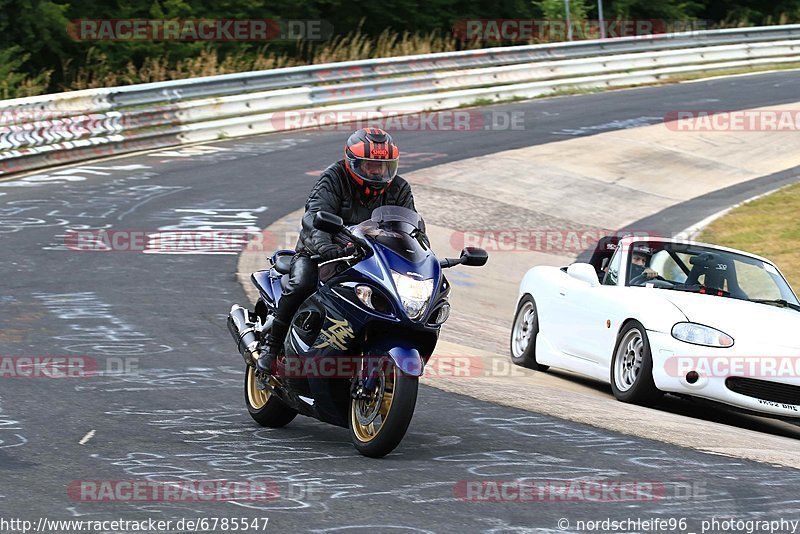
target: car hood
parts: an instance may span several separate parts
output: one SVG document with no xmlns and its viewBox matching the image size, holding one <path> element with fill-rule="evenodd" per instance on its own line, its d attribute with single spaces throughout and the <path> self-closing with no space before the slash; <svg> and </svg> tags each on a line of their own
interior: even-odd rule
<svg viewBox="0 0 800 534">
<path fill-rule="evenodd" d="M 800 338 L 797 334 L 800 329 L 800 312 L 787 308 L 751 302 L 732 298 L 676 291 L 660 290 L 664 298 L 679 308 L 689 321 L 713 327 L 723 331 L 737 340 L 750 338 L 757 336 L 767 345 L 800 348 Z"/>
</svg>

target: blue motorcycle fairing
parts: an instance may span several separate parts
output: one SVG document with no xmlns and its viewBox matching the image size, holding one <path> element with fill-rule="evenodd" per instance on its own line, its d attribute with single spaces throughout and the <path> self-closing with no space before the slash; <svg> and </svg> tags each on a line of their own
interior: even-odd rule
<svg viewBox="0 0 800 534">
<path fill-rule="evenodd" d="M 383 349 L 391 358 L 397 368 L 401 370 L 406 375 L 414 377 L 419 377 L 423 374 L 425 363 L 417 348 L 403 346 L 401 340 L 396 340 L 397 344 L 387 349 Z M 385 342 L 380 344 L 387 345 Z"/>
<path fill-rule="evenodd" d="M 380 255 L 385 264 L 393 271 L 403 274 L 410 272 L 420 275 L 422 279 L 433 279 L 436 281 L 440 277 L 441 269 L 440 264 L 433 254 L 430 255 L 420 262 L 413 262 L 396 253 L 392 250 L 378 243 L 373 243 L 373 249 L 376 255 Z M 392 275 L 388 272 L 390 279 Z"/>
<path fill-rule="evenodd" d="M 274 297 L 273 277 L 271 275 L 271 270 L 260 270 L 251 274 L 251 280 L 258 290 L 261 296 L 271 305 L 276 306 L 277 304 Z"/>
<path fill-rule="evenodd" d="M 284 371 L 289 370 L 293 378 L 284 382 L 285 387 L 297 395 L 311 396 L 314 400 L 314 410 L 318 419 L 338 426 L 347 427 L 350 376 L 339 372 L 339 368 L 347 370 L 347 365 L 338 365 L 354 355 L 353 349 L 356 344 L 355 329 L 351 316 L 344 313 L 344 303 L 330 294 L 330 288 L 324 287 L 305 300 L 293 318 L 284 347 L 285 358 Z M 306 375 L 305 371 L 310 369 L 323 373 L 315 376 Z M 305 378 L 297 376 L 298 369 Z"/>
<path fill-rule="evenodd" d="M 434 283 L 431 299 L 423 316 L 412 322 L 422 324 L 426 323 L 437 301 L 437 297 L 442 291 L 443 276 L 441 267 L 438 260 L 432 252 L 421 261 L 416 263 L 409 260 L 396 253 L 391 249 L 374 241 L 370 241 L 372 253 L 350 269 L 333 278 L 328 282 L 336 282 L 341 276 L 350 274 L 349 280 L 353 279 L 351 271 L 355 271 L 359 273 L 369 281 L 373 280 L 378 283 L 387 291 L 391 292 L 393 299 L 397 305 L 395 312 L 402 321 L 410 321 L 405 315 L 405 310 L 399 305 L 401 298 L 397 292 L 392 276 L 391 271 L 422 280 L 432 279 Z M 420 276 L 408 275 L 414 273 Z"/>
<path fill-rule="evenodd" d="M 430 303 L 423 317 L 419 318 L 417 322 L 425 322 L 437 303 L 437 297 L 442 291 L 441 285 L 443 281 L 441 274 L 442 270 L 437 259 L 431 251 L 422 261 L 415 263 L 405 258 L 388 247 L 379 243 L 370 240 L 371 251 L 356 265 L 342 273 L 333 276 L 324 284 L 320 283 L 320 287 L 331 286 L 343 275 L 349 271 L 354 270 L 369 280 L 376 282 L 381 286 L 392 293 L 396 301 L 400 302 L 400 297 L 397 293 L 391 271 L 406 275 L 413 273 L 420 275 L 421 280 L 434 279 L 434 288 Z M 251 278 L 261 294 L 273 306 L 277 306 L 282 294 L 280 281 L 283 275 L 274 270 L 274 269 L 258 271 L 252 274 Z M 295 251 L 285 250 L 278 250 L 269 258 L 274 265 L 278 256 L 287 255 L 293 255 Z M 402 307 L 396 307 L 395 313 L 399 315 L 398 320 L 402 320 L 405 312 Z M 363 308 L 362 312 L 386 319 L 386 315 L 378 314 L 372 314 L 373 310 Z"/>
</svg>

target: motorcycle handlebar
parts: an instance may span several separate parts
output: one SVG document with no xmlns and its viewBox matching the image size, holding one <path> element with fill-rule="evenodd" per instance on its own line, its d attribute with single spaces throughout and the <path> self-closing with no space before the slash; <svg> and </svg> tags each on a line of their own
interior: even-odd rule
<svg viewBox="0 0 800 534">
<path fill-rule="evenodd" d="M 343 249 L 341 256 L 328 260 L 324 262 L 333 261 L 340 259 L 353 257 L 356 252 L 368 248 L 368 246 L 364 239 L 358 236 L 350 234 L 349 236 L 356 244 L 350 243 Z M 440 268 L 447 268 L 462 264 L 463 262 L 463 258 L 447 258 L 440 260 Z M 319 263 L 322 258 L 320 254 L 310 256 L 310 259 Z"/>
</svg>

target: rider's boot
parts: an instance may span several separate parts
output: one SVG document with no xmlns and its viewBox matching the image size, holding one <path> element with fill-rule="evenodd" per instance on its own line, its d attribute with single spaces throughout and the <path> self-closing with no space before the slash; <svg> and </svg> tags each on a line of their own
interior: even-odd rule
<svg viewBox="0 0 800 534">
<path fill-rule="evenodd" d="M 289 328 L 289 324 L 276 318 L 275 318 L 265 341 L 266 349 L 256 363 L 257 370 L 266 374 L 274 374 L 274 368 L 276 360 L 284 341 Z"/>
</svg>

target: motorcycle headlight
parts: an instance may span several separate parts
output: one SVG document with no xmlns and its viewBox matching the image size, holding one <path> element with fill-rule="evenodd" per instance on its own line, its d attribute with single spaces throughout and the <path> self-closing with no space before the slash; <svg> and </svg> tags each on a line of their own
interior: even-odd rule
<svg viewBox="0 0 800 534">
<path fill-rule="evenodd" d="M 434 283 L 432 279 L 420 280 L 392 271 L 392 275 L 397 291 L 407 315 L 412 319 L 418 319 L 424 312 L 432 296 Z"/>
<path fill-rule="evenodd" d="M 721 331 L 704 325 L 687 322 L 683 322 L 674 324 L 671 332 L 673 337 L 679 340 L 694 344 L 707 346 L 724 348 L 731 347 L 734 343 L 733 338 Z"/>
</svg>

